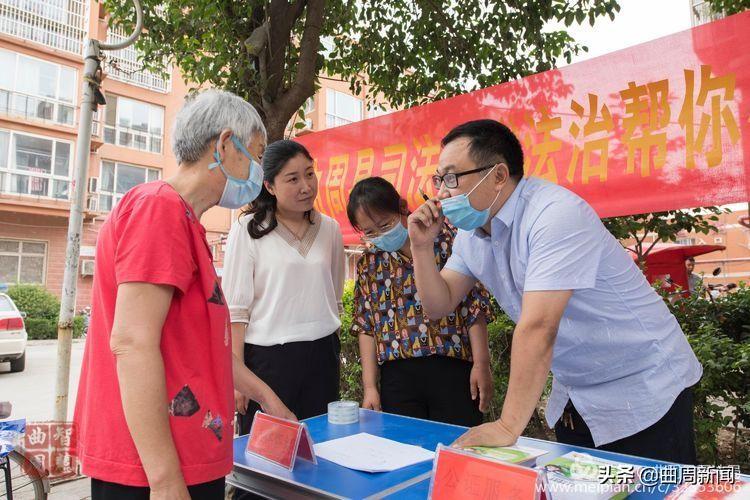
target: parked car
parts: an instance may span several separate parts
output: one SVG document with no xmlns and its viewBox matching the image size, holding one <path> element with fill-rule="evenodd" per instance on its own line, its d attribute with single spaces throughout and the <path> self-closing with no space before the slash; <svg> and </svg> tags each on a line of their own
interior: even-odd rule
<svg viewBox="0 0 750 500">
<path fill-rule="evenodd" d="M 22 372 L 25 368 L 26 347 L 28 336 L 25 327 L 24 321 L 25 313 L 20 312 L 10 297 L 4 293 L 0 293 L 0 362 L 10 362 L 11 372 Z"/>
</svg>

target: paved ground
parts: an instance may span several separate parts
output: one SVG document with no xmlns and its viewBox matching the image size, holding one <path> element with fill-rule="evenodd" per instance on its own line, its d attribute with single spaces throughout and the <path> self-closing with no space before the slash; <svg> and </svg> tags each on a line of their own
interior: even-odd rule
<svg viewBox="0 0 750 500">
<path fill-rule="evenodd" d="M 25 417 L 29 422 L 51 420 L 53 415 L 56 371 L 57 341 L 31 341 L 27 347 L 26 370 L 20 373 L 9 373 L 9 363 L 0 363 L 0 400 L 13 403 L 13 417 Z M 90 481 L 87 477 L 51 486 L 50 500 L 78 500 L 90 498 Z M 74 340 L 72 351 L 68 416 L 72 420 L 84 347 L 84 341 Z M 0 486 L 0 498 L 4 498 L 4 486 Z"/>
<path fill-rule="evenodd" d="M 77 480 L 55 485 L 52 488 L 48 500 L 75 500 L 90 499 L 90 480 L 87 478 L 82 478 Z"/>
<path fill-rule="evenodd" d="M 13 404 L 13 413 L 11 417 L 24 417 L 29 422 L 51 420 L 53 416 L 56 370 L 57 342 L 53 340 L 47 341 L 30 341 L 27 347 L 26 369 L 19 373 L 9 373 L 9 363 L 0 363 L 0 400 L 9 401 Z M 90 498 L 90 483 L 87 477 L 76 480 L 54 485 L 48 498 L 52 500 L 78 500 Z M 71 360 L 70 397 L 68 416 L 72 418 L 77 390 L 84 345 L 82 341 L 74 340 Z M 0 488 L 0 495 L 4 494 L 4 489 Z"/>
<path fill-rule="evenodd" d="M 13 412 L 12 416 L 25 418 L 29 421 L 40 421 L 51 420 L 53 416 L 56 372 L 57 340 L 48 341 L 30 341 L 27 348 L 26 370 L 19 373 L 9 373 L 10 363 L 0 363 L 0 400 L 9 401 L 13 404 Z M 84 341 L 74 340 L 72 351 L 68 414 L 70 419 L 72 419 L 83 353 Z"/>
</svg>

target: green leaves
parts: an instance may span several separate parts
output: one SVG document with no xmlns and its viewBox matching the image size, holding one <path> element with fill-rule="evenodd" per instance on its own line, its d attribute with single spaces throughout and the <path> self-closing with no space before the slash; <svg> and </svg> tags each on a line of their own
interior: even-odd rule
<svg viewBox="0 0 750 500">
<path fill-rule="evenodd" d="M 36 285 L 18 284 L 10 287 L 7 293 L 9 297 L 13 300 L 19 310 L 26 313 L 28 319 L 52 319 L 56 321 L 60 308 L 60 302 L 57 297 L 48 291 L 42 286 Z"/>
<path fill-rule="evenodd" d="M 750 0 L 707 0 L 705 2 L 713 13 L 724 15 L 731 15 L 750 9 Z"/>
<path fill-rule="evenodd" d="M 607 218 L 602 220 L 606 228 L 619 240 L 637 255 L 640 264 L 645 263 L 645 258 L 652 249 L 655 243 L 664 242 L 675 242 L 679 235 L 693 232 L 706 234 L 717 229 L 713 223 L 719 220 L 718 215 L 729 211 L 716 207 L 701 207 L 688 210 L 676 210 L 661 212 L 638 214 L 628 216 Z M 656 241 L 652 242 L 650 236 L 656 236 Z"/>
<path fill-rule="evenodd" d="M 553 68 L 560 57 L 568 61 L 582 48 L 563 30 L 549 30 L 550 21 L 564 21 L 566 25 L 594 21 L 604 15 L 612 16 L 620 8 L 615 0 L 580 0 L 576 2 L 541 0 L 518 2 L 478 0 L 359 0 L 310 0 L 293 4 L 280 0 L 143 0 L 146 31 L 137 43 L 147 69 L 158 71 L 170 62 L 178 66 L 185 78 L 198 86 L 209 85 L 232 91 L 254 103 L 268 124 L 283 123 L 281 130 L 269 130 L 270 139 L 276 139 L 307 98 L 313 95 L 318 71 L 348 80 L 353 91 L 359 93 L 365 84 L 372 95 L 381 93 L 392 108 L 410 107 Z M 112 22 L 129 29 L 134 18 L 130 2 L 103 0 Z M 318 47 L 314 54 L 302 54 L 306 32 L 313 28 L 320 28 L 320 38 L 312 41 Z M 305 22 L 316 7 L 324 10 L 320 26 Z M 258 27 L 267 25 L 269 42 L 265 45 Z M 310 72 L 299 73 L 311 57 Z"/>
</svg>

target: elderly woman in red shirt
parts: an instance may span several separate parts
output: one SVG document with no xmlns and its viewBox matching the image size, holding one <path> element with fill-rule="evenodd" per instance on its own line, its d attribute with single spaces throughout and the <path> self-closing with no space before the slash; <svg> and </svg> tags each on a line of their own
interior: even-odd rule
<svg viewBox="0 0 750 500">
<path fill-rule="evenodd" d="M 179 500 L 191 498 L 223 499 L 225 476 L 231 471 L 234 403 L 233 385 L 269 413 L 288 418 L 295 418 L 272 390 L 232 355 L 229 315 L 200 218 L 210 207 L 238 208 L 254 200 L 261 188 L 262 172 L 258 163 L 266 141 L 265 129 L 256 110 L 244 100 L 229 93 L 211 89 L 188 101 L 175 118 L 171 144 L 179 166 L 173 177 L 136 186 L 119 201 L 100 230 L 98 238 L 91 324 L 84 356 L 75 416 L 78 432 L 78 453 L 83 473 L 92 477 L 92 499 L 141 498 Z"/>
</svg>

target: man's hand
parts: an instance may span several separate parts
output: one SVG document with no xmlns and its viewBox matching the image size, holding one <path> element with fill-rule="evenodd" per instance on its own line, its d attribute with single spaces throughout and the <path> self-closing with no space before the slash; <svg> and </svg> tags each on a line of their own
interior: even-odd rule
<svg viewBox="0 0 750 500">
<path fill-rule="evenodd" d="M 379 392 L 374 388 L 364 389 L 364 395 L 362 404 L 362 408 L 367 409 L 378 411 L 382 411 Z"/>
<path fill-rule="evenodd" d="M 477 446 L 486 446 L 490 447 L 511 446 L 516 443 L 519 436 L 512 432 L 501 420 L 483 424 L 472 428 L 457 439 L 452 446 L 462 448 Z"/>
<path fill-rule="evenodd" d="M 489 409 L 492 400 L 494 388 L 494 384 L 489 363 L 479 363 L 475 362 L 470 373 L 470 389 L 473 401 L 479 397 L 479 409 L 482 413 L 486 413 Z"/>
<path fill-rule="evenodd" d="M 408 217 L 408 231 L 412 248 L 423 247 L 427 247 L 432 248 L 434 240 L 439 234 L 442 227 L 443 217 L 440 207 L 440 201 L 434 198 L 425 202 Z"/>
</svg>

